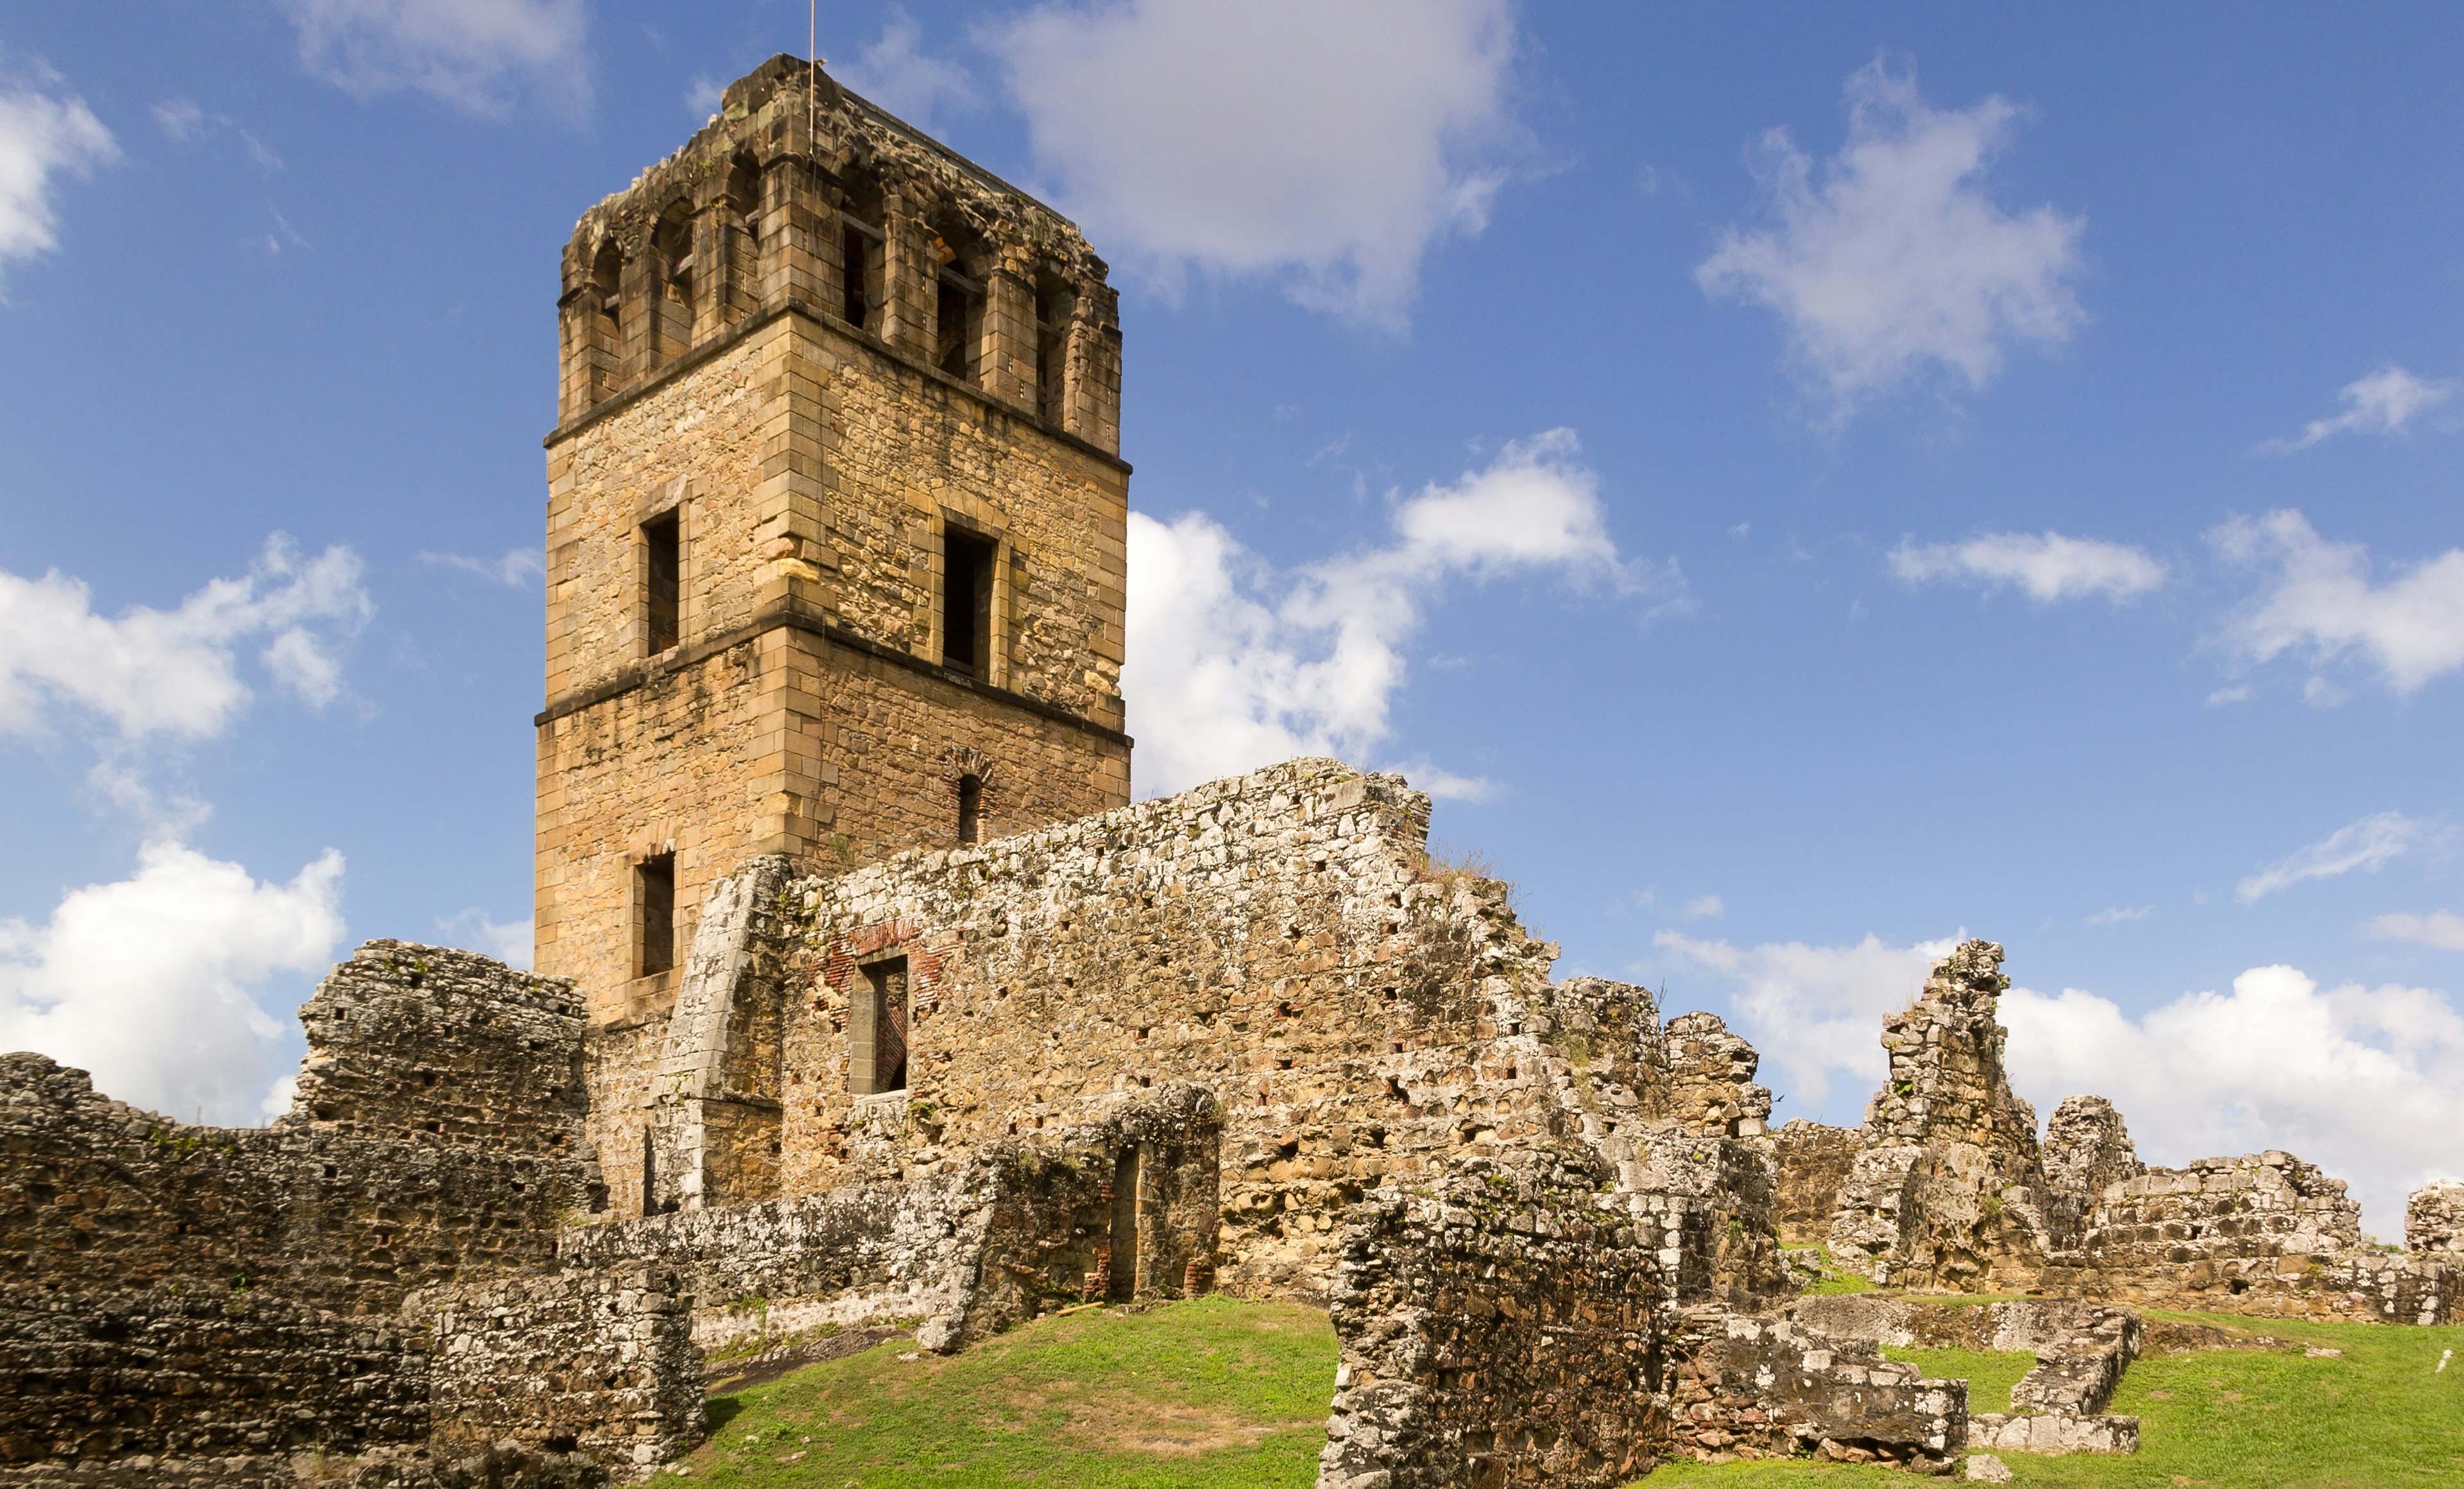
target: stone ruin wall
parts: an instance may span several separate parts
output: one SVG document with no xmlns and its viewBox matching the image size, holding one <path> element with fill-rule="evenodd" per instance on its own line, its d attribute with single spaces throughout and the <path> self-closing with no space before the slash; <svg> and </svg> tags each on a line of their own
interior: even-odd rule
<svg viewBox="0 0 2464 1489">
<path fill-rule="evenodd" d="M 659 1041 L 663 1089 L 685 1068 L 724 1072 L 719 1087 L 779 1103 L 777 1176 L 737 1190 L 710 1189 L 675 1204 L 740 1203 L 946 1173 L 981 1146 L 1078 1122 L 1155 1084 L 1192 1083 L 1222 1100 L 1223 1172 L 1217 1286 L 1252 1296 L 1325 1296 L 1346 1211 L 1382 1181 L 1436 1172 L 1448 1157 L 1575 1139 L 1598 1149 L 1659 1232 L 1674 1287 L 1764 1297 L 1781 1287 L 1770 1225 L 1769 1094 L 1751 1083 L 1752 1052 L 1705 1014 L 1661 1028 L 1647 992 L 1596 979 L 1550 983 L 1554 949 L 1525 935 L 1496 884 L 1431 869 L 1424 854 L 1426 801 L 1394 777 L 1362 776 L 1330 761 L 1304 761 L 1090 819 L 959 851 L 917 855 L 781 892 L 803 922 L 778 989 L 779 1043 L 739 1037 L 747 994 L 688 989 Z M 853 1003 L 884 958 L 903 959 L 910 1010 L 907 1088 L 876 1096 L 850 1091 Z M 634 1112 L 599 1119 L 616 1214 L 641 1211 L 625 1122 L 657 1129 L 676 1102 L 653 1093 Z M 657 1172 L 716 1171 L 706 1151 L 658 1159 Z M 597 1056 L 603 1068 L 641 1057 L 649 1039 L 631 1035 Z"/>
<path fill-rule="evenodd" d="M 339 1476 L 362 1454 L 378 1481 L 426 1484 L 401 1456 L 424 1450 L 437 1422 L 435 1351 L 452 1343 L 438 1322 L 474 1274 L 535 1273 L 554 1262 L 559 1228 L 603 1199 L 582 1131 L 582 1013 L 571 987 L 450 949 L 378 941 L 337 967 L 301 1011 L 311 1044 L 291 1112 L 265 1130 L 183 1125 L 97 1096 L 85 1075 L 29 1054 L 0 1059 L 0 1484 L 291 1483 L 298 1454 L 331 1456 Z M 561 1434 L 636 1445 L 641 1400 L 620 1392 L 595 1423 L 569 1416 Z M 533 1360 L 560 1369 L 597 1361 L 613 1369 L 621 1343 L 581 1328 Z M 548 1453 L 521 1459 L 541 1485 L 593 1471 Z M 553 1431 L 508 1432 L 544 1449 Z"/>
<path fill-rule="evenodd" d="M 1860 1129 L 1834 1127 L 1799 1119 L 1786 1122 L 1773 1134 L 1777 1179 L 1774 1220 L 1784 1245 L 1800 1247 L 1825 1244 L 1841 1191 L 1862 1147 Z"/>
<path fill-rule="evenodd" d="M 2436 1181 L 2410 1195 L 2407 1211 L 2406 1251 L 2421 1256 L 2453 1255 L 2464 1257 L 2464 1181 Z"/>
<path fill-rule="evenodd" d="M 2201 1160 L 2178 1170 L 2142 1164 L 2121 1115 L 2105 1099 L 2079 1095 L 2061 1102 L 2037 1145 L 2032 1108 L 2012 1095 L 2001 1064 L 2007 1033 L 1994 1023 L 2002 948 L 1969 941 L 1937 965 L 1916 1003 L 1884 1023 L 1891 1073 L 1870 1105 L 1848 1179 L 1838 1185 L 1828 1234 L 1832 1258 L 1902 1289 L 1961 1291 L 2019 1290 L 2233 1312 L 2432 1323 L 2453 1320 L 2464 1302 L 2464 1268 L 2420 1238 L 2409 1256 L 2386 1256 L 2367 1244 L 2344 1185 L 2285 1152 Z M 1790 1123 L 1777 1146 L 1782 1216 L 1801 1216 L 1833 1183 L 1839 1145 L 1832 1130 Z M 2409 1233 L 2453 1237 L 2447 1190 L 2416 1194 Z"/>
</svg>

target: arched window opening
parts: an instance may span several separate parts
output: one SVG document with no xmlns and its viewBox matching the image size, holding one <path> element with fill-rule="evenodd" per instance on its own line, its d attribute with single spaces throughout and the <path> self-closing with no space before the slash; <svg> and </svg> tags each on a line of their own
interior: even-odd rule
<svg viewBox="0 0 2464 1489">
<path fill-rule="evenodd" d="M 687 205 L 680 201 L 669 208 L 652 232 L 652 254 L 654 274 L 651 366 L 664 366 L 683 355 L 691 348 L 694 304 L 694 262 L 692 223 Z"/>
<path fill-rule="evenodd" d="M 580 308 L 584 355 L 587 360 L 587 398 L 593 405 L 613 393 L 621 381 L 623 352 L 621 311 L 622 256 L 615 240 L 602 241 L 592 259 Z"/>
<path fill-rule="evenodd" d="M 973 845 L 980 840 L 981 779 L 973 772 L 960 776 L 957 788 L 957 840 L 962 845 Z"/>
<path fill-rule="evenodd" d="M 749 155 L 739 154 L 732 161 L 726 184 L 724 224 L 728 238 L 727 289 L 726 314 L 731 322 L 752 313 L 759 304 L 761 189 L 759 167 Z"/>
<path fill-rule="evenodd" d="M 1034 300 L 1035 333 L 1035 391 L 1037 415 L 1054 426 L 1063 423 L 1068 332 L 1075 306 L 1075 296 L 1067 282 L 1048 274 L 1038 276 Z"/>
<path fill-rule="evenodd" d="M 883 194 L 878 183 L 865 172 L 851 171 L 847 175 L 841 212 L 842 318 L 852 325 L 876 335 L 881 333 L 886 262 Z"/>
<path fill-rule="evenodd" d="M 970 383 L 979 382 L 987 289 L 982 277 L 989 257 L 976 234 L 953 218 L 935 223 L 930 246 L 935 265 L 935 328 L 934 362 L 940 370 Z"/>
</svg>

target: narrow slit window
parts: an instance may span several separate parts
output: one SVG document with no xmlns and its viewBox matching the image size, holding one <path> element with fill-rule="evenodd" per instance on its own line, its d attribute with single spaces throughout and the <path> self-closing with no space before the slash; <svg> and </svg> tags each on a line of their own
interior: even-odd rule
<svg viewBox="0 0 2464 1489">
<path fill-rule="evenodd" d="M 978 374 L 978 353 L 981 339 L 985 298 L 983 287 L 945 268 L 938 274 L 936 308 L 936 366 L 945 372 L 963 381 L 976 382 Z"/>
<path fill-rule="evenodd" d="M 981 780 L 977 774 L 969 773 L 960 777 L 957 791 L 957 839 L 961 845 L 973 845 L 980 840 Z"/>
<path fill-rule="evenodd" d="M 908 979 L 906 959 L 902 957 L 864 965 L 849 1023 L 850 1049 L 849 1088 L 851 1094 L 868 1095 L 906 1089 L 907 1081 Z"/>
<path fill-rule="evenodd" d="M 980 678 L 988 677 L 992 652 L 991 624 L 995 544 L 951 527 L 944 530 L 943 661 L 950 668 Z"/>
<path fill-rule="evenodd" d="M 655 656 L 675 646 L 680 640 L 680 598 L 681 556 L 678 514 L 671 512 L 642 525 L 646 550 L 646 628 L 649 655 Z"/>
<path fill-rule="evenodd" d="M 1109 1296 L 1113 1301 L 1133 1300 L 1137 1291 L 1139 1256 L 1139 1189 L 1142 1174 L 1139 1149 L 1133 1146 L 1124 1150 L 1115 1161 L 1109 1233 Z"/>
<path fill-rule="evenodd" d="M 1068 324 L 1072 312 L 1072 300 L 1067 289 L 1047 286 L 1036 297 L 1036 396 L 1038 415 L 1048 423 L 1062 424 Z"/>
<path fill-rule="evenodd" d="M 674 965 L 674 912 L 675 891 L 673 855 L 664 854 L 641 860 L 636 869 L 639 899 L 638 975 L 649 976 L 670 970 Z"/>
<path fill-rule="evenodd" d="M 878 334 L 884 266 L 884 233 L 874 227 L 851 215 L 842 213 L 843 319 L 859 328 Z"/>
</svg>

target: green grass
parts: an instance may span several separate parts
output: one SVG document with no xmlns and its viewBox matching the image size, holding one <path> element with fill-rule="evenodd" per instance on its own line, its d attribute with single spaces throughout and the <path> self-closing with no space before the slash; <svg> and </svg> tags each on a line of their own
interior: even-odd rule
<svg viewBox="0 0 2464 1489">
<path fill-rule="evenodd" d="M 898 1342 L 712 1399 L 713 1440 L 689 1459 L 692 1480 L 720 1486 L 939 1486 L 1082 1485 L 1096 1489 L 1306 1489 L 1314 1479 L 1336 1362 L 1335 1337 L 1324 1315 L 1304 1307 L 1207 1298 L 1118 1318 L 1101 1309 L 1040 1321 L 947 1358 L 898 1359 L 915 1346 Z"/>
<path fill-rule="evenodd" d="M 2221 1315 L 2152 1314 L 2345 1351 L 2341 1359 L 2311 1359 L 2290 1350 L 2219 1350 L 2146 1356 L 2131 1367 L 2110 1410 L 2143 1418 L 2143 1452 L 2131 1456 L 2001 1455 L 2019 1486 L 2092 1486 L 2096 1489 L 2399 1489 L 2464 1485 L 2464 1362 L 2436 1373 L 2442 1349 L 2464 1351 L 2464 1328 L 2256 1321 Z M 1911 1482 L 1892 1471 L 1800 1461 L 1672 1466 L 1639 1481 L 1654 1489 L 1699 1485 L 1729 1489 L 1784 1489 L 1818 1483 L 1838 1489 Z M 1927 1363 L 1945 1351 L 1915 1351 L 1907 1356 Z"/>
<path fill-rule="evenodd" d="M 1917 1364 L 1927 1379 L 1964 1379 L 1969 1382 L 1969 1407 L 1971 1412 L 2006 1412 L 2012 1410 L 2010 1391 L 2038 1363 L 2032 1351 L 1985 1351 L 1945 1348 L 1909 1348 L 1891 1346 L 1882 1350 L 1886 1358 Z"/>
</svg>

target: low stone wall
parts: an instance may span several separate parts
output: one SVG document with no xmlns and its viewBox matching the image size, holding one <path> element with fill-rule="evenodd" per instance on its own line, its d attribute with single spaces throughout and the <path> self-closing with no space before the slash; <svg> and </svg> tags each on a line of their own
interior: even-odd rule
<svg viewBox="0 0 2464 1489">
<path fill-rule="evenodd" d="M 315 1449 L 342 1456 L 426 1439 L 431 1419 L 426 1342 L 394 1316 L 409 1290 L 451 1283 L 469 1267 L 517 1271 L 552 1260 L 560 1217 L 587 1212 L 599 1190 L 582 1138 L 581 1016 L 569 986 L 447 948 L 374 941 L 334 970 L 302 1011 L 310 1045 L 293 1112 L 265 1131 L 191 1127 L 99 1097 L 85 1075 L 33 1055 L 0 1056 L 0 1483 L 43 1482 L 70 1470 L 105 1476 L 178 1458 L 188 1475 L 254 1474 L 245 1461 Z"/>
<path fill-rule="evenodd" d="M 2138 1303 L 2266 1316 L 2365 1320 L 2430 1324 L 2454 1321 L 2464 1303 L 2464 1267 L 2434 1253 L 2392 1256 L 2366 1246 L 2359 1229 L 2359 1206 L 2346 1196 L 2346 1185 L 2287 1152 L 2201 1160 L 2182 1169 L 2156 1168 L 2108 1189 L 2095 1211 L 2079 1252 L 2059 1256 L 2043 1278 L 2049 1291 Z"/>
<path fill-rule="evenodd" d="M 1972 1305 L 1955 1305 L 1863 1295 L 1803 1298 L 1789 1310 L 1794 1322 L 1826 1338 L 1854 1344 L 2035 1353 L 2039 1363 L 2012 1390 L 2009 1411 L 1970 1411 L 1968 1447 L 2010 1449 L 2044 1454 L 2137 1452 L 2139 1419 L 2101 1414 L 2140 1348 L 2144 1323 L 2135 1310 L 2074 1300 L 2019 1300 Z"/>
<path fill-rule="evenodd" d="M 457 1448 L 480 1453 L 500 1440 L 566 1454 L 577 1450 L 601 1462 L 644 1468 L 669 1461 L 700 1441 L 705 1433 L 700 1358 L 691 1340 L 689 1305 L 667 1268 L 632 1265 L 591 1271 L 573 1269 L 449 1287 L 414 1297 L 404 1312 L 432 1327 L 435 1367 L 430 1385 L 433 1453 L 451 1457 Z"/>
<path fill-rule="evenodd" d="M 1211 1096 L 1193 1087 L 1163 1087 L 1122 1100 L 1101 1120 L 1025 1140 L 989 1144 L 939 1173 L 799 1197 L 616 1222 L 568 1233 L 561 1252 L 566 1264 L 585 1271 L 646 1263 L 671 1269 L 693 1304 L 694 1341 L 711 1350 L 832 1328 L 889 1323 L 913 1327 L 928 1348 L 950 1350 L 1067 1303 L 1109 1296 L 1172 1298 L 1205 1290 L 1212 1277 L 1220 1107 Z"/>
<path fill-rule="evenodd" d="M 1432 1183 L 1380 1188 L 1347 1224 L 1331 1313 L 1342 1349 L 1319 1489 L 1486 1489 L 1505 1484 L 1618 1485 L 1655 1464 L 1666 1423 L 1652 1396 L 1659 1389 L 1655 1268 L 1591 1153 L 1576 1149 L 1457 1161 Z"/>
<path fill-rule="evenodd" d="M 1787 1319 L 1689 1310 L 1676 1334 L 1669 1392 L 1676 1415 L 1672 1430 L 1676 1448 L 1705 1461 L 1808 1456 L 1842 1462 L 1880 1462 L 1941 1472 L 1967 1442 L 1968 1398 L 1966 1382 L 1925 1379 L 1917 1366 L 1885 1360 L 1873 1339 L 1839 1338 Z"/>
</svg>

